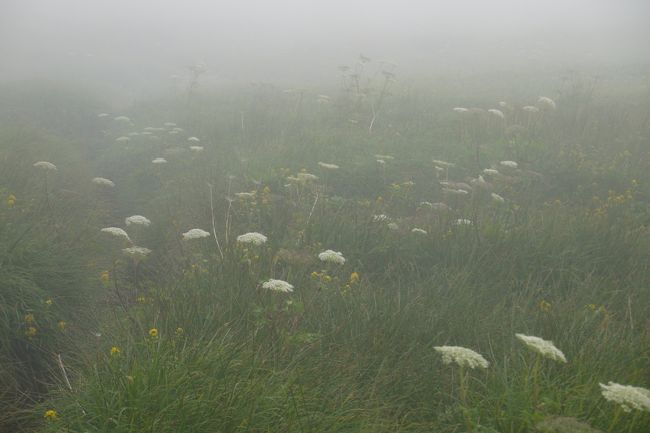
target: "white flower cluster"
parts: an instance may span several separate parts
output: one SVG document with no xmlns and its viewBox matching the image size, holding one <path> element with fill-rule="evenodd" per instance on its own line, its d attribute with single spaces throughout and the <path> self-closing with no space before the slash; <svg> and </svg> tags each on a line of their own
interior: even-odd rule
<svg viewBox="0 0 650 433">
<path fill-rule="evenodd" d="M 45 170 L 55 171 L 58 169 L 57 168 L 53 163 L 45 161 L 39 161 L 33 164 L 34 168 L 35 167 L 41 168 Z"/>
<path fill-rule="evenodd" d="M 136 225 L 149 226 L 151 223 L 151 221 L 145 217 L 141 215 L 132 215 L 134 216 L 127 217 L 125 220 L 125 224 L 128 226 L 133 225 L 131 224 Z"/>
<path fill-rule="evenodd" d="M 477 368 L 475 367 L 486 368 L 489 366 L 489 362 L 480 354 L 470 349 L 457 346 L 437 346 L 433 348 L 442 355 L 443 363 L 448 364 L 455 363 L 462 367 Z"/>
<path fill-rule="evenodd" d="M 606 400 L 619 404 L 625 412 L 629 412 L 633 409 L 650 412 L 650 390 L 639 387 L 618 384 L 610 381 L 607 385 L 601 383 L 600 385 L 602 394 Z"/>
<path fill-rule="evenodd" d="M 96 177 L 92 179 L 92 182 L 98 185 L 113 187 L 115 186 L 114 182 L 108 179 L 100 177 Z"/>
<path fill-rule="evenodd" d="M 562 351 L 557 348 L 552 342 L 535 336 L 529 336 L 518 333 L 514 335 L 529 348 L 547 358 L 560 362 L 566 363 L 567 361 L 565 356 Z"/>
<path fill-rule="evenodd" d="M 250 232 L 241 235 L 237 237 L 237 242 L 242 243 L 249 244 L 260 245 L 264 244 L 267 240 L 266 236 L 260 233 L 256 232 Z"/>
<path fill-rule="evenodd" d="M 318 162 L 318 165 L 323 168 L 331 170 L 335 170 L 340 168 L 338 165 L 329 163 L 322 162 Z"/>
<path fill-rule="evenodd" d="M 286 293 L 293 292 L 293 286 L 289 283 L 285 281 L 276 279 L 270 279 L 263 283 L 262 287 L 269 290 L 274 291 Z"/>
<path fill-rule="evenodd" d="M 501 110 L 495 109 L 488 109 L 487 111 L 492 114 L 502 119 L 504 119 L 504 114 Z"/>
<path fill-rule="evenodd" d="M 556 109 L 556 105 L 555 101 L 548 97 L 544 96 L 540 96 L 537 102 L 546 106 L 549 108 L 554 109 Z"/>
<path fill-rule="evenodd" d="M 498 194 L 493 192 L 492 194 L 491 192 L 491 196 L 494 201 L 500 203 L 505 203 L 505 199 L 501 196 Z"/>
<path fill-rule="evenodd" d="M 116 227 L 106 227 L 108 228 L 103 228 L 102 227 L 101 232 L 108 233 L 114 236 L 123 238 L 130 242 L 131 242 L 131 240 L 128 235 L 127 232 L 120 228 Z"/>
<path fill-rule="evenodd" d="M 500 164 L 503 166 L 511 168 L 516 168 L 518 167 L 518 163 L 514 161 L 506 160 L 504 161 L 500 161 Z"/>
<path fill-rule="evenodd" d="M 312 174 L 305 172 L 302 172 L 298 173 L 296 177 L 297 177 L 298 181 L 305 183 L 318 180 L 318 177 Z"/>
<path fill-rule="evenodd" d="M 204 230 L 197 228 L 195 228 L 183 233 L 183 239 L 187 240 L 203 238 L 210 236 L 210 233 Z"/>
<path fill-rule="evenodd" d="M 434 165 L 440 166 L 443 167 L 453 167 L 456 165 L 453 163 L 441 160 L 433 159 L 432 161 Z"/>
<path fill-rule="evenodd" d="M 420 228 L 414 228 L 410 231 L 413 233 L 422 234 L 422 235 L 426 235 L 428 234 L 427 231 Z"/>
<path fill-rule="evenodd" d="M 153 160 L 152 161 L 153 164 L 166 164 L 167 162 L 166 158 L 158 157 Z"/>
<path fill-rule="evenodd" d="M 337 252 L 332 250 L 328 250 L 321 252 L 318 256 L 319 259 L 324 262 L 328 262 L 343 265 L 346 260 L 343 256 L 341 252 Z"/>
<path fill-rule="evenodd" d="M 122 250 L 125 254 L 137 260 L 138 259 L 142 259 L 149 255 L 151 252 L 151 250 L 145 247 L 133 246 L 132 247 L 126 248 Z"/>
</svg>

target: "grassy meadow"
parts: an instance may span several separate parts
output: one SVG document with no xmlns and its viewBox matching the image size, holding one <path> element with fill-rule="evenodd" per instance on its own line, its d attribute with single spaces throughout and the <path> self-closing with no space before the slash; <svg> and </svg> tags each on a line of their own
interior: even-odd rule
<svg viewBox="0 0 650 433">
<path fill-rule="evenodd" d="M 364 70 L 343 71 L 340 85 L 319 89 L 286 89 L 266 84 L 210 89 L 197 78 L 189 89 L 116 107 L 107 97 L 67 85 L 29 82 L 0 88 L 0 431 L 52 433 L 400 432 L 483 433 L 570 432 L 644 433 L 650 431 L 650 391 L 636 390 L 639 406 L 629 410 L 602 394 L 609 382 L 650 389 L 650 103 L 647 72 L 619 70 L 598 81 L 583 74 L 514 76 L 496 81 L 492 76 L 439 77 L 418 81 L 404 80 L 363 60 Z M 533 350 L 516 333 L 553 341 L 564 358 Z M 473 351 L 451 356 L 447 346 L 459 346 Z"/>
</svg>

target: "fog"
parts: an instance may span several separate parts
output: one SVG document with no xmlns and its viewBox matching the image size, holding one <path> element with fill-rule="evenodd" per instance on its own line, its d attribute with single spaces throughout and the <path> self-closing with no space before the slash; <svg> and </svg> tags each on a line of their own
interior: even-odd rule
<svg viewBox="0 0 650 433">
<path fill-rule="evenodd" d="M 650 38 L 650 3 L 643 1 L 562 0 L 540 1 L 379 1 L 301 1 L 297 0 L 263 1 L 82 0 L 1 0 L 0 6 L 0 81 L 51 79 L 107 88 L 134 90 L 169 86 L 170 81 L 187 75 L 187 66 L 202 62 L 207 66 L 206 81 L 213 83 L 243 83 L 253 80 L 288 85 L 305 85 L 331 82 L 337 78 L 337 66 L 354 63 L 360 53 L 374 60 L 395 63 L 401 78 L 425 78 L 439 74 L 469 74 L 486 71 L 535 71 L 555 73 L 564 69 L 581 68 L 596 72 L 615 67 L 647 65 L 650 58 L 647 43 Z"/>
</svg>

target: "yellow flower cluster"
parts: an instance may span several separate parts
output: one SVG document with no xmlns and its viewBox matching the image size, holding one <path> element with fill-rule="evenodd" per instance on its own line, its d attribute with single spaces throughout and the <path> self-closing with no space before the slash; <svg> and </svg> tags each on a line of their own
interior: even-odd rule
<svg viewBox="0 0 650 433">
<path fill-rule="evenodd" d="M 551 311 L 552 307 L 552 305 L 548 302 L 545 300 L 541 300 L 539 304 L 539 309 L 543 312 L 547 313 Z"/>
<path fill-rule="evenodd" d="M 110 279 L 110 275 L 109 271 L 105 270 L 100 273 L 100 280 L 105 284 L 107 284 L 108 283 Z"/>
<path fill-rule="evenodd" d="M 9 208 L 12 208 L 16 203 L 16 199 L 15 195 L 11 194 L 10 194 L 7 199 L 7 204 Z"/>
<path fill-rule="evenodd" d="M 321 281 L 321 282 L 328 283 L 332 281 L 332 277 L 326 273 L 328 272 L 327 271 L 317 272 L 318 271 L 314 271 L 310 274 L 313 279 L 317 279 Z"/>
</svg>

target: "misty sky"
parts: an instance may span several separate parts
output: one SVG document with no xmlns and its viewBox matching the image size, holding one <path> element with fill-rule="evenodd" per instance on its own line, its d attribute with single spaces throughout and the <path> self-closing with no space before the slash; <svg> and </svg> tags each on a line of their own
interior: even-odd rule
<svg viewBox="0 0 650 433">
<path fill-rule="evenodd" d="M 331 80 L 337 76 L 337 66 L 353 63 L 360 52 L 374 59 L 395 62 L 402 74 L 425 74 L 430 71 L 570 67 L 588 64 L 649 64 L 650 2 L 642 0 L 607 1 L 593 0 L 421 1 L 375 1 L 243 0 L 239 1 L 201 0 L 0 0 L 0 81 L 37 78 L 73 81 L 116 83 L 125 87 L 164 81 L 174 74 L 187 74 L 187 66 L 200 61 L 206 62 L 211 78 L 231 82 L 255 80 L 278 82 Z"/>
</svg>

